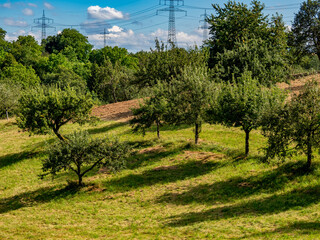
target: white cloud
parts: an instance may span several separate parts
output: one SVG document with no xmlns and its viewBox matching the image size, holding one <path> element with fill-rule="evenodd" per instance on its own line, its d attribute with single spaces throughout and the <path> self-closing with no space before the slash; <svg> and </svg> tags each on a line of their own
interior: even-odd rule
<svg viewBox="0 0 320 240">
<path fill-rule="evenodd" d="M 47 2 L 44 2 L 44 7 L 50 10 L 54 9 L 54 6 Z"/>
<path fill-rule="evenodd" d="M 128 15 L 124 14 L 120 11 L 117 10 L 113 8 L 108 7 L 102 8 L 99 6 L 90 6 L 87 10 L 88 17 L 92 19 L 108 20 L 115 19 L 124 19 L 128 17 Z"/>
<path fill-rule="evenodd" d="M 32 3 L 28 3 L 28 6 L 36 8 L 38 6 L 36 4 Z"/>
<path fill-rule="evenodd" d="M 22 9 L 24 10 L 22 11 L 24 15 L 28 16 L 32 16 L 34 14 L 33 10 L 29 8 L 24 8 L 26 9 Z"/>
<path fill-rule="evenodd" d="M 11 3 L 10 2 L 6 2 L 8 3 L 0 4 L 0 7 L 7 8 L 11 8 Z"/>
<path fill-rule="evenodd" d="M 123 29 L 121 27 L 117 26 L 113 26 L 113 27 L 108 29 L 109 32 L 114 33 L 118 33 L 123 31 Z"/>
<path fill-rule="evenodd" d="M 9 26 L 18 27 L 27 27 L 28 25 L 29 24 L 25 21 L 15 20 L 11 18 L 5 18 L 4 21 L 5 25 Z"/>
<path fill-rule="evenodd" d="M 167 42 L 167 38 L 168 32 L 162 29 L 158 29 L 155 31 L 149 34 L 135 33 L 134 31 L 121 29 L 117 26 L 113 26 L 112 28 L 108 29 L 110 33 L 106 36 L 108 36 L 107 44 L 110 46 L 116 46 L 123 47 L 128 49 L 128 51 L 134 52 L 142 50 L 149 50 L 151 46 L 153 49 L 155 45 L 155 39 L 157 38 L 165 43 Z M 179 32 L 177 34 L 178 47 L 193 47 L 196 43 L 199 47 L 202 43 L 202 33 L 195 30 L 191 33 Z M 103 34 L 92 34 L 88 36 L 89 41 L 97 48 L 103 47 Z M 113 30 L 118 30 L 117 32 Z M 113 31 L 110 31 L 112 29 Z"/>
</svg>

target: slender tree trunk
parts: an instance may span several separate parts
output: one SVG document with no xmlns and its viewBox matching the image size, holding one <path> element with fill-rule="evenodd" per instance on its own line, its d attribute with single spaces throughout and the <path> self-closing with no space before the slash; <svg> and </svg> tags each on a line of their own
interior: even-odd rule
<svg viewBox="0 0 320 240">
<path fill-rule="evenodd" d="M 312 160 L 312 150 L 311 139 L 311 135 L 309 132 L 308 136 L 307 149 L 307 161 L 306 168 L 309 169 L 310 169 Z"/>
<path fill-rule="evenodd" d="M 160 138 L 160 122 L 158 121 L 156 121 L 157 129 L 157 136 L 159 140 Z"/>
<path fill-rule="evenodd" d="M 112 92 L 114 101 L 116 104 L 117 101 L 115 88 L 113 87 L 112 88 Z"/>
<path fill-rule="evenodd" d="M 82 186 L 83 182 L 82 184 L 82 179 L 83 175 L 81 173 L 81 169 L 80 165 L 77 165 L 77 169 L 78 181 L 78 185 L 81 186 Z"/>
<path fill-rule="evenodd" d="M 65 138 L 59 133 L 59 129 L 53 129 L 53 130 L 55 134 L 61 141 L 65 141 Z"/>
<path fill-rule="evenodd" d="M 8 110 L 6 108 L 6 113 L 7 121 L 9 121 Z"/>
<path fill-rule="evenodd" d="M 248 156 L 249 152 L 249 138 L 250 130 L 245 130 L 245 135 L 246 133 L 245 140 L 245 155 Z"/>
<path fill-rule="evenodd" d="M 196 123 L 195 124 L 195 143 L 197 146 L 199 137 L 200 124 Z"/>
</svg>

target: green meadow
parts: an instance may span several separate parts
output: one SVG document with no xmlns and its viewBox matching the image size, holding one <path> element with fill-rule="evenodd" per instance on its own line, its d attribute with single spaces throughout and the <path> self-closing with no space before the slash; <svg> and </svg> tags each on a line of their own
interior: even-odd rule
<svg viewBox="0 0 320 240">
<path fill-rule="evenodd" d="M 33 136 L 19 130 L 13 119 L 9 121 L 0 119 L 0 239 L 320 239 L 320 162 L 319 155 L 315 156 L 311 171 L 305 172 L 302 165 L 306 162 L 306 157 L 301 155 L 282 163 L 277 162 L 263 163 L 263 149 L 266 141 L 259 131 L 252 131 L 250 138 L 250 153 L 247 158 L 243 157 L 244 149 L 244 132 L 236 128 L 227 128 L 220 125 L 203 125 L 199 145 L 193 145 L 193 128 L 188 126 L 172 127 L 163 127 L 161 133 L 162 140 L 157 140 L 155 130 L 147 132 L 145 137 L 132 133 L 130 126 L 126 123 L 112 122 L 100 122 L 95 126 L 81 126 L 74 124 L 67 124 L 62 130 L 63 135 L 79 129 L 87 129 L 93 137 L 117 136 L 131 145 L 135 154 L 129 159 L 127 168 L 115 174 L 105 169 L 96 169 L 84 178 L 85 187 L 77 190 L 72 182 L 78 178 L 71 172 L 61 172 L 54 180 L 50 176 L 40 179 L 42 160 L 46 158 L 46 145 L 56 139 L 55 135 Z"/>
</svg>

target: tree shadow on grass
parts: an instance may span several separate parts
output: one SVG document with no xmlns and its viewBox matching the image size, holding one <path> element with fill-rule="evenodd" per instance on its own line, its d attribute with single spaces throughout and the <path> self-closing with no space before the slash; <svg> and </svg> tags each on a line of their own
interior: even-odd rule
<svg viewBox="0 0 320 240">
<path fill-rule="evenodd" d="M 134 189 L 141 188 L 147 186 L 151 186 L 159 183 L 166 184 L 164 183 L 174 182 L 191 178 L 206 174 L 220 166 L 220 163 L 216 162 L 205 162 L 192 160 L 186 163 L 179 164 L 175 165 L 158 167 L 151 170 L 147 170 L 139 174 L 130 174 L 124 177 L 112 180 L 105 183 L 106 188 L 118 191 L 128 191 Z"/>
<path fill-rule="evenodd" d="M 293 181 L 298 177 L 306 174 L 303 169 L 303 162 L 296 163 L 288 163 L 274 170 L 272 170 L 248 177 L 235 177 L 222 181 L 211 184 L 203 184 L 192 188 L 182 193 L 175 193 L 173 192 L 165 194 L 156 200 L 158 202 L 163 202 L 172 203 L 178 205 L 186 205 L 195 202 L 211 205 L 213 204 L 230 202 L 256 194 L 265 193 L 273 193 L 283 188 L 287 184 Z"/>
<path fill-rule="evenodd" d="M 206 211 L 196 212 L 191 212 L 183 214 L 178 215 L 171 217 L 166 225 L 176 227 L 190 225 L 201 222 L 218 220 L 225 219 L 242 216 L 259 216 L 267 214 L 274 214 L 286 211 L 292 209 L 298 209 L 309 206 L 313 204 L 319 203 L 320 185 L 317 186 L 300 189 L 285 193 L 281 194 L 274 194 L 273 196 L 267 197 L 263 199 L 255 199 L 250 201 L 229 206 L 217 207 L 211 209 Z"/>
<path fill-rule="evenodd" d="M 40 153 L 39 152 L 29 151 L 24 151 L 22 152 L 10 154 L 5 155 L 0 157 L 0 169 L 3 168 L 13 165 L 17 163 L 33 157 Z"/>
<path fill-rule="evenodd" d="M 105 133 L 107 132 L 126 125 L 128 124 L 124 122 L 114 122 L 116 123 L 109 124 L 109 125 L 98 128 L 89 129 L 89 131 L 88 129 L 89 134 L 96 134 Z"/>
<path fill-rule="evenodd" d="M 299 236 L 303 235 L 316 234 L 320 234 L 320 222 L 295 221 L 297 222 L 292 223 L 287 226 L 275 229 L 275 230 L 258 233 L 244 236 L 245 237 L 237 238 L 232 238 L 235 239 L 242 239 L 253 238 L 255 239 L 261 237 L 266 237 L 274 239 L 277 239 L 272 237 L 272 235 L 281 234 L 285 234 L 290 233 L 291 235 L 295 233 Z"/>
<path fill-rule="evenodd" d="M 79 188 L 72 186 L 68 186 L 61 189 L 55 189 L 55 187 L 49 187 L 41 188 L 37 190 L 33 191 L 25 192 L 15 196 L 6 198 L 0 198 L 0 214 L 6 213 L 15 210 L 26 207 L 31 207 L 42 203 L 46 203 L 55 200 L 63 198 L 67 198 L 69 196 L 73 195 L 78 192 Z"/>
</svg>

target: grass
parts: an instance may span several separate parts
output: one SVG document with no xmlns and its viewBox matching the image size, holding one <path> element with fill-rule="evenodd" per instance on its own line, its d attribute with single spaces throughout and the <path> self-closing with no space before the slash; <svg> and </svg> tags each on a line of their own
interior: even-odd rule
<svg viewBox="0 0 320 240">
<path fill-rule="evenodd" d="M 299 156 L 279 165 L 263 163 L 261 149 L 265 144 L 265 140 L 258 131 L 253 131 L 250 140 L 250 156 L 246 159 L 241 157 L 244 151 L 244 134 L 240 129 L 228 128 L 218 125 L 204 125 L 199 146 L 194 146 L 192 128 L 187 126 L 163 128 L 161 140 L 157 140 L 155 132 L 151 131 L 144 137 L 131 133 L 130 125 L 114 122 L 102 122 L 95 126 L 84 126 L 93 136 L 116 135 L 133 146 L 137 153 L 129 161 L 127 169 L 115 174 L 109 174 L 97 169 L 84 178 L 87 187 L 77 189 L 67 184 L 67 180 L 77 180 L 71 173 L 61 173 L 53 181 L 49 176 L 41 180 L 37 177 L 41 172 L 41 160 L 46 157 L 45 149 L 47 141 L 53 141 L 54 135 L 29 137 L 28 133 L 20 132 L 13 120 L 0 120 L 0 239 L 318 239 L 320 235 L 320 165 L 319 155 L 315 156 L 312 172 L 305 173 L 302 169 L 305 162 L 305 156 Z M 81 127 L 69 124 L 61 130 L 67 134 Z"/>
</svg>

